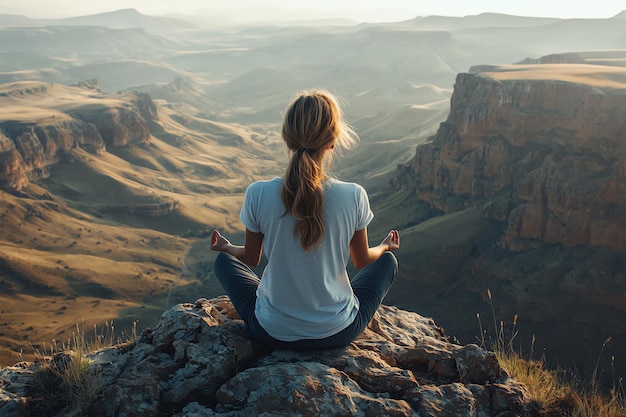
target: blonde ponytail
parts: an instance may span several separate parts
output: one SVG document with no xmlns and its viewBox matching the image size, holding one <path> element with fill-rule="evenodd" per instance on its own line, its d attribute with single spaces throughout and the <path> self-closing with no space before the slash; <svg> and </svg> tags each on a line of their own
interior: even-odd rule
<svg viewBox="0 0 626 417">
<path fill-rule="evenodd" d="M 342 120 L 339 107 L 335 99 L 330 93 L 323 91 L 300 92 L 288 108 L 283 122 L 282 137 L 290 151 L 290 158 L 281 191 L 281 198 L 286 209 L 296 221 L 294 235 L 299 237 L 302 247 L 307 250 L 317 247 L 324 236 L 325 228 L 322 213 L 324 197 L 323 181 L 327 179 L 326 166 L 330 161 L 331 149 L 336 147 L 349 148 L 356 142 L 356 135 Z"/>
</svg>

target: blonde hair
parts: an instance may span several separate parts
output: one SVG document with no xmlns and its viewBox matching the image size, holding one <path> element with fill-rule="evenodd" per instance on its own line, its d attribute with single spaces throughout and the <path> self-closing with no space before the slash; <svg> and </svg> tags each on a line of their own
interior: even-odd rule
<svg viewBox="0 0 626 417">
<path fill-rule="evenodd" d="M 333 95 L 326 91 L 313 90 L 299 93 L 287 108 L 282 129 L 282 137 L 290 151 L 290 158 L 281 191 L 281 197 L 287 212 L 291 214 L 295 220 L 294 236 L 299 236 L 302 247 L 306 250 L 317 247 L 323 238 L 325 230 L 322 214 L 324 196 L 323 181 L 327 179 L 326 170 L 332 155 L 331 149 L 338 148 L 349 149 L 358 138 L 352 129 L 343 121 L 339 105 Z"/>
</svg>

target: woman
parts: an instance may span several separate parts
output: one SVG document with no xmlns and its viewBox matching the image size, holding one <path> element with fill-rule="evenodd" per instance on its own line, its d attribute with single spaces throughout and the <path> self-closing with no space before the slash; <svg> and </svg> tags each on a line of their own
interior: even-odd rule
<svg viewBox="0 0 626 417">
<path fill-rule="evenodd" d="M 283 179 L 278 178 L 253 183 L 247 189 L 240 217 L 246 228 L 245 246 L 234 246 L 217 231 L 213 232 L 211 249 L 221 252 L 215 262 L 215 272 L 238 312 L 255 338 L 262 343 L 275 348 L 298 349 L 328 349 L 347 345 L 364 330 L 388 291 L 397 273 L 397 260 L 391 252 L 399 248 L 399 233 L 392 229 L 380 245 L 368 247 L 367 226 L 373 217 L 365 190 L 358 184 L 343 182 L 327 177 L 326 168 L 336 147 L 348 148 L 354 144 L 356 135 L 342 120 L 340 110 L 333 96 L 324 90 L 299 93 L 287 109 L 281 134 L 290 152 L 290 160 Z M 263 248 L 269 261 L 260 280 L 247 265 L 259 265 Z M 351 281 L 345 268 L 350 255 L 356 268 L 360 270 Z"/>
</svg>

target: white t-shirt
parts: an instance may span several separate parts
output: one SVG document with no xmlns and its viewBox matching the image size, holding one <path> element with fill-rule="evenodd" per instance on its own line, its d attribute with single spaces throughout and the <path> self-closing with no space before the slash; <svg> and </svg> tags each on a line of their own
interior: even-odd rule
<svg viewBox="0 0 626 417">
<path fill-rule="evenodd" d="M 274 338 L 283 341 L 326 338 L 342 330 L 351 324 L 358 311 L 359 303 L 352 290 L 346 268 L 349 257 L 349 244 L 355 232 L 366 227 L 373 218 L 366 191 L 360 185 L 329 179 L 324 184 L 323 218 L 325 225 L 325 232 L 319 248 L 306 251 L 302 248 L 299 236 L 294 238 L 295 219 L 286 211 L 280 196 L 283 179 L 275 178 L 271 180 L 254 182 L 247 189 L 240 217 L 247 230 L 264 235 L 263 248 L 268 260 L 257 291 L 255 314 L 261 326 Z"/>
</svg>

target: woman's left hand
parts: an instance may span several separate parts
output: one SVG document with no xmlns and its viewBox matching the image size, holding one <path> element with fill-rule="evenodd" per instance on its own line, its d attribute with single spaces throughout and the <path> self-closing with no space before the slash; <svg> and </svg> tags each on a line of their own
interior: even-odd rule
<svg viewBox="0 0 626 417">
<path fill-rule="evenodd" d="M 388 245 L 388 249 L 389 251 L 393 251 L 399 249 L 400 245 L 400 236 L 398 231 L 394 229 L 389 232 L 387 236 L 381 243 L 381 244 L 386 245 Z"/>
</svg>

